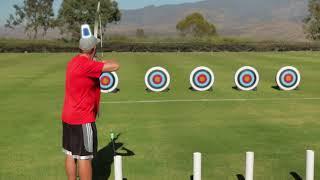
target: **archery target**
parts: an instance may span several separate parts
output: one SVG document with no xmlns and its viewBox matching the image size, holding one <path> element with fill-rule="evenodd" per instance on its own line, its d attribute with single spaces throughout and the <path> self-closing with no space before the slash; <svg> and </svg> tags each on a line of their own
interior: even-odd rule
<svg viewBox="0 0 320 180">
<path fill-rule="evenodd" d="M 259 82 L 259 75 L 256 69 L 252 67 L 248 66 L 247 66 L 240 68 L 236 73 L 234 78 L 237 88 L 244 91 L 248 91 L 253 90 L 258 86 Z"/>
<path fill-rule="evenodd" d="M 281 90 L 289 91 L 292 90 L 296 89 L 299 86 L 301 78 L 300 73 L 295 67 L 289 66 L 287 66 L 280 69 L 277 74 L 276 79 L 277 84 Z"/>
<path fill-rule="evenodd" d="M 154 67 L 150 69 L 149 69 L 146 74 L 145 77 L 145 83 L 148 89 L 155 92 L 160 92 L 165 90 L 169 87 L 170 83 L 170 76 L 167 70 L 161 67 Z"/>
<path fill-rule="evenodd" d="M 202 67 L 198 67 L 193 70 L 190 75 L 190 83 L 193 89 L 199 91 L 206 91 L 210 89 L 213 85 L 215 80 L 214 74 L 213 73 L 209 68 L 201 66 Z"/>
<path fill-rule="evenodd" d="M 99 79 L 100 81 L 100 86 L 101 92 L 106 93 L 108 93 L 112 92 L 117 88 L 119 80 L 117 74 L 114 72 L 106 72 L 102 74 Z"/>
</svg>

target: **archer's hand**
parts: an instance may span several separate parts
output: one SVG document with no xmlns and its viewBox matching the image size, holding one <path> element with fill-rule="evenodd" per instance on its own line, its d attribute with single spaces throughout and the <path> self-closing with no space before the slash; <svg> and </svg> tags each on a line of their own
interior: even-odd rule
<svg viewBox="0 0 320 180">
<path fill-rule="evenodd" d="M 120 66 L 119 63 L 114 60 L 105 60 L 101 62 L 104 63 L 103 72 L 111 72 L 119 70 Z"/>
</svg>

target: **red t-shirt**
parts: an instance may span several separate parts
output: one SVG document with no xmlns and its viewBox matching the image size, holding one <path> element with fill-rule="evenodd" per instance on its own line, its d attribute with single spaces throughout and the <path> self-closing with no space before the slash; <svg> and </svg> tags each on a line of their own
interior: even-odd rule
<svg viewBox="0 0 320 180">
<path fill-rule="evenodd" d="M 74 125 L 78 125 L 88 123 L 95 122 L 99 107 L 100 95 L 100 87 L 99 78 L 102 73 L 104 63 L 94 61 L 89 59 L 89 57 L 82 55 L 78 55 L 68 62 L 66 74 L 65 92 L 65 96 L 62 117 L 63 122 Z"/>
</svg>

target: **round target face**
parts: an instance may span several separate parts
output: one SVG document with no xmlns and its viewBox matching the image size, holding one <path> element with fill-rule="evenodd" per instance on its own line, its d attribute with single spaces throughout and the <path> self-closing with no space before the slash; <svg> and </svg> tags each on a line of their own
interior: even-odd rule
<svg viewBox="0 0 320 180">
<path fill-rule="evenodd" d="M 99 79 L 100 79 L 100 86 L 101 92 L 105 93 L 109 93 L 114 91 L 117 88 L 119 80 L 117 74 L 114 72 L 106 72 L 102 74 Z"/>
<path fill-rule="evenodd" d="M 160 92 L 165 90 L 169 87 L 170 83 L 170 76 L 167 70 L 161 67 L 154 67 L 150 69 L 149 69 L 146 74 L 145 77 L 145 83 L 148 89 L 155 92 Z"/>
<path fill-rule="evenodd" d="M 289 66 L 287 66 L 280 69 L 277 74 L 276 79 L 277 84 L 281 90 L 289 91 L 292 90 L 296 89 L 299 86 L 301 78 L 300 73 L 295 67 Z"/>
<path fill-rule="evenodd" d="M 208 68 L 206 67 L 201 67 L 203 66 L 199 67 L 198 67 L 193 70 L 190 75 L 190 83 L 193 89 L 197 90 L 198 91 L 206 91 L 210 89 L 213 86 L 215 79 L 213 72 Z"/>
<path fill-rule="evenodd" d="M 256 69 L 252 67 L 248 66 L 247 66 L 240 68 L 236 73 L 234 79 L 235 77 L 235 83 L 238 89 L 245 91 L 248 91 L 253 90 L 258 86 L 259 82 L 259 75 Z"/>
</svg>

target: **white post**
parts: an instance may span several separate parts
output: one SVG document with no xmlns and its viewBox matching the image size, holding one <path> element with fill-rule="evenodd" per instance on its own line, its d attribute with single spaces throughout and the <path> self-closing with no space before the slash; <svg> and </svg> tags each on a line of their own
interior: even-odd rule
<svg viewBox="0 0 320 180">
<path fill-rule="evenodd" d="M 122 157 L 120 156 L 114 156 L 114 168 L 115 176 L 115 180 L 123 180 L 122 169 Z"/>
<path fill-rule="evenodd" d="M 253 180 L 254 168 L 254 152 L 246 152 L 246 167 L 245 180 Z"/>
<path fill-rule="evenodd" d="M 201 180 L 201 153 L 197 152 L 193 154 L 193 180 Z"/>
<path fill-rule="evenodd" d="M 314 151 L 310 150 L 307 150 L 306 155 L 306 180 L 314 180 Z"/>
</svg>

